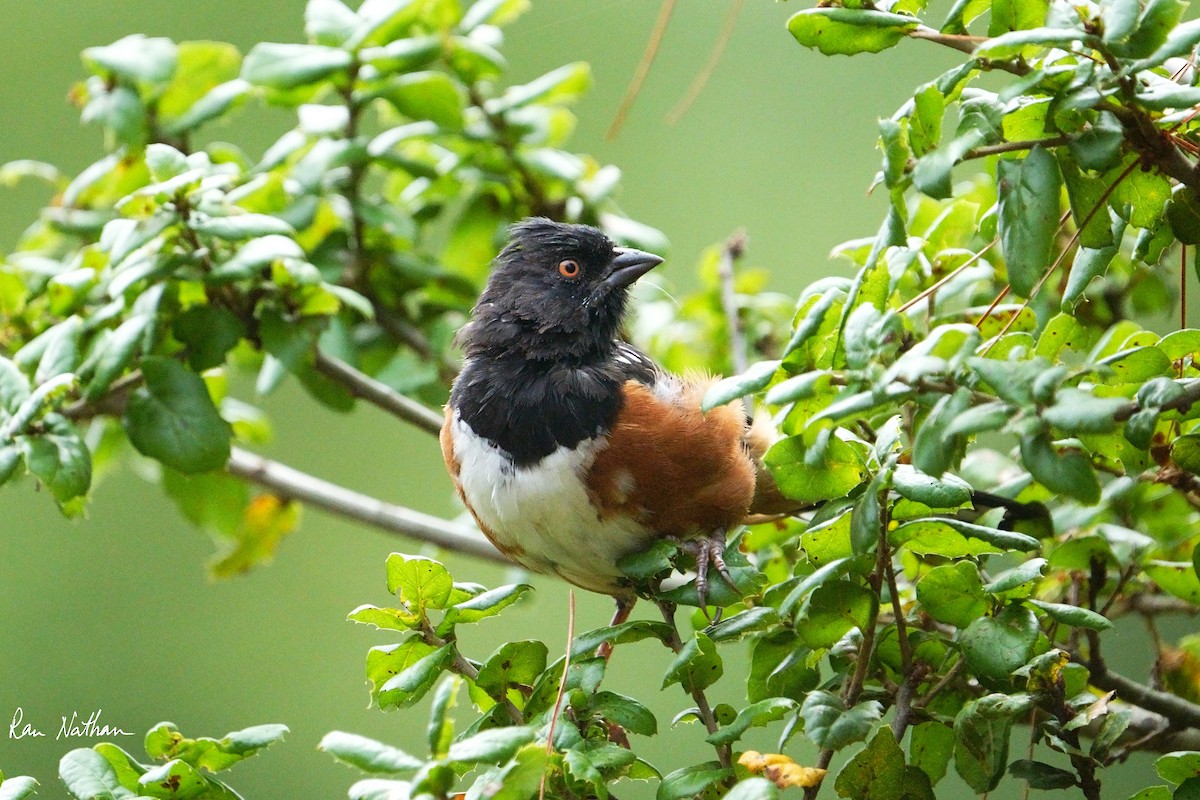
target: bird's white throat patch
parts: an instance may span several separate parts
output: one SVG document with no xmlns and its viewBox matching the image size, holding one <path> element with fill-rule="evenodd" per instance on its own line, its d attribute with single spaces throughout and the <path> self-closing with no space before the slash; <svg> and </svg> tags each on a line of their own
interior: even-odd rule
<svg viewBox="0 0 1200 800">
<path fill-rule="evenodd" d="M 571 448 L 561 447 L 531 466 L 517 467 L 504 451 L 472 430 L 456 412 L 451 431 L 454 456 L 460 467 L 459 479 L 466 501 L 483 526 L 490 530 L 497 545 L 511 552 L 519 563 L 535 572 L 556 573 L 579 586 L 601 592 L 615 592 L 620 575 L 614 564 L 627 553 L 648 545 L 653 534 L 643 525 L 630 518 L 601 519 L 591 501 L 584 482 L 598 452 L 608 445 L 605 436 L 586 440 Z"/>
</svg>

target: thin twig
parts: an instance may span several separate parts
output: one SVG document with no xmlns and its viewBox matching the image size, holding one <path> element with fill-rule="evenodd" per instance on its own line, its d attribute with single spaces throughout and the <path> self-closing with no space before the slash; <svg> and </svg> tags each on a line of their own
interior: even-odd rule
<svg viewBox="0 0 1200 800">
<path fill-rule="evenodd" d="M 623 127 L 630 110 L 640 91 L 655 58 L 669 22 L 676 0 L 663 0 L 649 41 L 639 64 L 614 117 L 613 121 L 605 136 L 606 140 L 611 141 L 618 135 Z"/>
<path fill-rule="evenodd" d="M 546 751 L 548 755 L 554 751 L 554 733 L 560 714 L 571 661 L 571 654 L 574 638 L 575 610 L 575 598 L 574 591 L 570 590 L 568 597 L 568 613 L 567 642 L 564 660 L 563 671 L 558 688 L 554 708 L 549 723 L 547 736 Z M 539 788 L 539 800 L 543 800 L 545 796 L 545 788 L 547 772 L 543 772 Z"/>
<path fill-rule="evenodd" d="M 898 309 L 899 313 L 904 313 L 921 301 L 935 292 L 946 284 L 962 271 L 979 260 L 994 246 L 998 243 L 1000 239 L 994 239 L 957 267 L 952 270 L 932 285 L 907 302 Z"/>
<path fill-rule="evenodd" d="M 1106 691 L 1117 691 L 1117 696 L 1126 702 L 1163 716 L 1176 728 L 1187 727 L 1200 729 L 1200 706 L 1170 693 L 1155 690 L 1112 671 L 1102 662 L 1091 660 L 1081 662 L 1089 669 L 1090 675 L 1089 681 L 1093 686 Z"/>
<path fill-rule="evenodd" d="M 729 7 L 722 28 L 705 64 L 698 73 L 680 101 L 666 116 L 667 125 L 675 125 L 687 111 L 698 97 L 710 79 L 726 48 L 733 35 L 738 18 L 746 0 L 735 0 Z"/>
<path fill-rule="evenodd" d="M 316 370 L 344 387 L 354 396 L 363 399 L 426 432 L 439 435 L 444 420 L 440 414 L 413 400 L 340 360 L 317 351 L 314 365 Z"/>
<path fill-rule="evenodd" d="M 684 689 L 689 692 L 697 706 L 698 713 L 702 722 L 710 735 L 715 733 L 720 729 L 703 688 Z M 682 650 L 684 645 L 677 628 L 674 617 L 675 608 L 674 604 L 664 601 L 658 601 L 657 605 L 670 630 L 670 637 L 666 643 L 671 650 L 677 654 Z M 732 753 L 728 744 L 715 745 L 718 760 L 723 768 L 732 768 Z"/>
<path fill-rule="evenodd" d="M 994 155 L 1031 149 L 1038 146 L 1049 147 L 1056 147 L 1070 142 L 1072 137 L 1066 134 L 1053 137 L 1023 141 L 1005 142 L 992 145 L 986 145 L 973 148 L 966 152 L 959 161 L 981 158 Z"/>
<path fill-rule="evenodd" d="M 485 538 L 470 528 L 404 507 L 391 504 L 328 482 L 280 463 L 234 447 L 226 467 L 229 473 L 263 487 L 284 498 L 298 500 L 336 515 L 362 522 L 382 530 L 407 536 L 447 549 L 504 564 L 510 563 Z"/>
<path fill-rule="evenodd" d="M 721 300 L 729 332 L 731 360 L 734 374 L 742 374 L 748 367 L 748 353 L 738 307 L 735 276 L 735 263 L 744 253 L 747 241 L 745 231 L 739 230 L 731 235 L 724 245 L 718 264 L 718 270 Z"/>
</svg>

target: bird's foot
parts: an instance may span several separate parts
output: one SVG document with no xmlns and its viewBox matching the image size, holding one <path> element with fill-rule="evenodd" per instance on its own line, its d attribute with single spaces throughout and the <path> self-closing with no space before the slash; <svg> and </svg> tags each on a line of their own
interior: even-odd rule
<svg viewBox="0 0 1200 800">
<path fill-rule="evenodd" d="M 720 620 L 722 609 L 718 608 L 715 618 L 708 615 L 708 605 L 709 571 L 713 568 L 721 578 L 735 593 L 740 595 L 740 591 L 734 582 L 725 561 L 726 535 L 724 529 L 718 529 L 703 537 L 680 541 L 678 547 L 694 556 L 697 565 L 696 588 L 701 610 L 710 621 L 714 623 Z"/>
</svg>

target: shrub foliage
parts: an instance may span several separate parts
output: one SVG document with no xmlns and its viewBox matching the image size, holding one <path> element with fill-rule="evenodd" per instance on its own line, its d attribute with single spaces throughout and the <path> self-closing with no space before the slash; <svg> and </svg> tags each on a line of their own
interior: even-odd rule
<svg viewBox="0 0 1200 800">
<path fill-rule="evenodd" d="M 1136 750 L 1157 751 L 1161 781 L 1137 798 L 1193 797 L 1200 786 L 1200 643 L 1163 641 L 1155 620 L 1200 608 L 1200 330 L 1188 329 L 1184 293 L 1200 239 L 1200 89 L 1193 85 L 1200 28 L 1179 0 L 958 0 L 939 25 L 920 0 L 826 4 L 794 14 L 787 27 L 800 44 L 828 55 L 936 45 L 959 51 L 962 63 L 922 84 L 878 127 L 883 160 L 875 185 L 891 202 L 878 233 L 834 248 L 848 272 L 808 286 L 792 310 L 745 271 L 731 284 L 717 279 L 720 248 L 706 256 L 707 285 L 677 305 L 645 304 L 633 328 L 668 366 L 730 367 L 731 353 L 747 346 L 755 364 L 711 389 L 708 406 L 748 395 L 773 414 L 781 436 L 765 459 L 784 492 L 809 510 L 740 530 L 729 558 L 737 590 L 718 583 L 709 609 L 681 632 L 675 609 L 697 603 L 694 584 L 658 590 L 681 557 L 665 543 L 622 566 L 663 615 L 579 634 L 561 658 L 540 640 L 510 641 L 489 656 L 462 651 L 457 631 L 511 607 L 529 588 L 456 582 L 439 561 L 394 553 L 385 568 L 395 607 L 360 606 L 349 615 L 398 639 L 366 655 L 372 699 L 382 709 L 406 708 L 432 695 L 426 753 L 417 755 L 346 732 L 329 733 L 321 748 L 372 776 L 352 786 L 351 797 L 607 797 L 619 780 L 653 780 L 658 797 L 772 798 L 788 786 L 858 798 L 927 798 L 956 791 L 950 771 L 981 795 L 1007 780 L 1099 798 L 1106 768 Z M 441 401 L 455 367 L 449 338 L 471 303 L 506 223 L 533 213 L 600 224 L 623 241 L 659 249 L 659 234 L 623 217 L 612 200 L 618 171 L 563 149 L 574 119 L 566 106 L 587 87 L 587 66 L 570 64 L 520 87 L 502 85 L 501 28 L 525 7 L 519 0 L 367 0 L 355 11 L 335 0 L 310 0 L 305 44 L 259 44 L 244 57 L 229 45 L 132 37 L 83 53 L 90 76 L 74 93 L 85 120 L 103 127 L 108 154 L 73 178 L 43 164 L 10 163 L 2 176 L 48 179 L 58 192 L 0 269 L 0 483 L 30 472 L 69 516 L 81 512 L 94 476 L 129 446 L 158 465 L 162 488 L 225 542 L 214 569 L 233 573 L 264 559 L 295 520 L 293 503 L 251 491 L 224 467 L 234 442 L 255 443 L 268 425 L 258 410 L 227 393 L 226 368 L 254 368 L 263 395 L 294 375 L 318 403 L 345 409 L 358 397 Z M 162 726 L 147 738 L 153 769 L 107 744 L 66 756 L 62 774 L 74 796 L 228 797 L 230 790 L 210 776 L 239 735 L 160 746 Z M 675 654 L 660 686 L 678 686 L 706 741 L 669 764 L 649 764 L 637 745 L 661 726 L 644 701 L 659 685 L 636 686 L 641 699 L 606 688 L 601 644 L 623 651 L 657 643 Z M 248 101 L 294 111 L 298 123 L 258 156 L 210 137 L 214 124 Z M 1113 669 L 1106 652 L 1141 619 L 1154 642 L 1153 662 L 1130 676 Z M 708 702 L 726 658 L 749 659 L 749 675 L 740 709 Z M 744 750 L 742 736 L 762 725 L 779 729 L 778 754 Z M 800 735 L 820 748 L 812 764 L 784 754 Z M 26 797 L 34 783 L 17 777 L 0 786 L 0 796 Z M 148 775 L 181 774 L 170 795 Z M 1015 728 L 1027 730 L 1028 749 L 1009 752 Z"/>
</svg>

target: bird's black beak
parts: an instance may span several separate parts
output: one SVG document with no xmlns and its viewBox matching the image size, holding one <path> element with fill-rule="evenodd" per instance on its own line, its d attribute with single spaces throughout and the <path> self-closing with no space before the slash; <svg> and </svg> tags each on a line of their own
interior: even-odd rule
<svg viewBox="0 0 1200 800">
<path fill-rule="evenodd" d="M 605 284 L 612 289 L 626 288 L 656 266 L 662 263 L 664 259 L 656 255 L 631 248 L 618 247 L 614 249 L 615 256 L 611 263 L 611 269 L 605 280 Z"/>
</svg>

